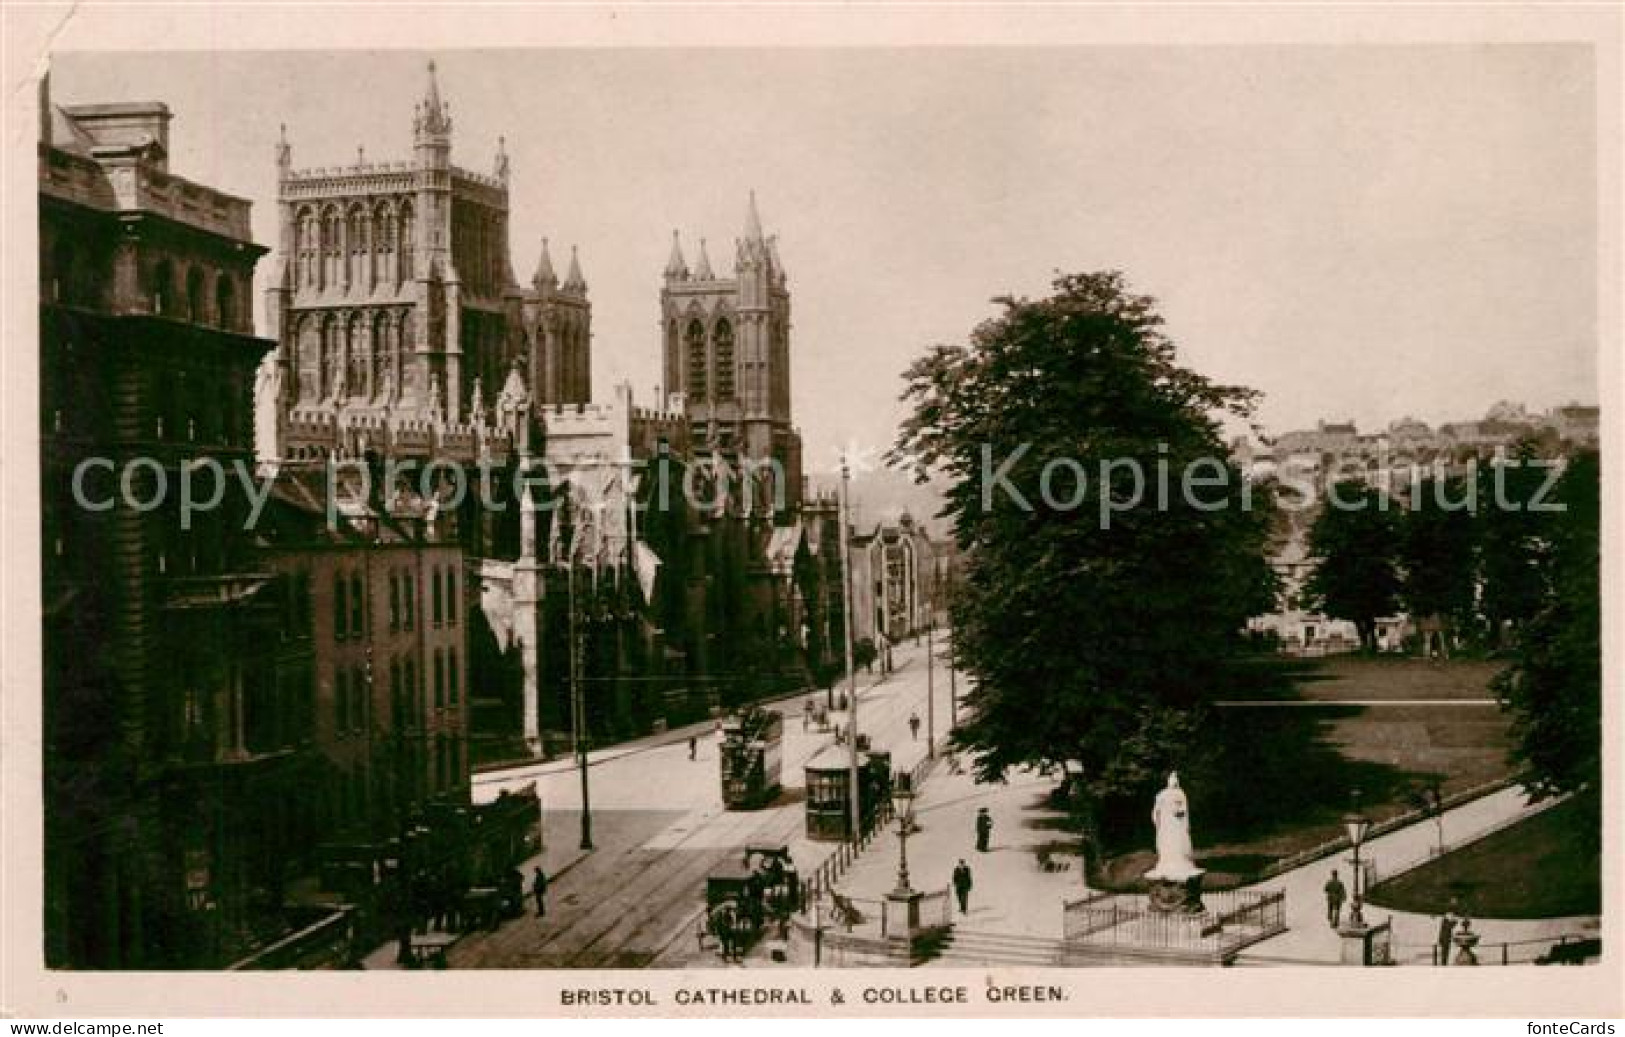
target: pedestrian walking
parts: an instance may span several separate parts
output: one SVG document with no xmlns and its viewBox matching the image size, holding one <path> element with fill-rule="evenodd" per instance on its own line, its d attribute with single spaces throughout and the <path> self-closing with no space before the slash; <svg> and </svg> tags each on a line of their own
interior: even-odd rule
<svg viewBox="0 0 1625 1037">
<path fill-rule="evenodd" d="M 917 740 L 919 728 L 921 721 L 916 712 L 911 712 L 908 722 L 912 739 Z"/>
<path fill-rule="evenodd" d="M 1439 965 L 1449 965 L 1451 949 L 1453 945 L 1453 939 L 1459 920 L 1453 907 L 1440 918 L 1437 938 L 1438 944 L 1438 952 L 1437 959 Z"/>
<path fill-rule="evenodd" d="M 1340 925 L 1342 907 L 1346 897 L 1346 889 L 1339 877 L 1337 870 L 1333 869 L 1330 877 L 1323 887 L 1326 901 L 1328 924 L 1335 929 Z"/>
<path fill-rule="evenodd" d="M 697 736 L 690 736 L 688 740 L 688 756 L 691 761 L 697 759 Z"/>
<path fill-rule="evenodd" d="M 959 905 L 961 915 L 968 914 L 968 898 L 973 885 L 972 872 L 965 860 L 960 859 L 952 874 L 952 882 Z"/>
<path fill-rule="evenodd" d="M 534 870 L 531 885 L 531 892 L 535 900 L 537 918 L 545 917 L 545 897 L 548 887 L 548 880 L 542 868 L 538 865 Z"/>
<path fill-rule="evenodd" d="M 989 841 L 993 826 L 993 822 L 987 807 L 980 807 L 975 820 L 976 846 L 977 852 L 987 852 L 989 847 Z"/>
</svg>

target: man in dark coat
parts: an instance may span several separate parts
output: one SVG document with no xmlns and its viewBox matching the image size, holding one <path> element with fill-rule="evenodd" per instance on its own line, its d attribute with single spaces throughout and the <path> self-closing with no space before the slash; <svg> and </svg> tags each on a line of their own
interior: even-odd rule
<svg viewBox="0 0 1625 1037">
<path fill-rule="evenodd" d="M 1440 919 L 1437 939 L 1438 945 L 1438 964 L 1443 965 L 1449 965 L 1454 936 L 1459 920 L 1455 910 L 1455 902 L 1452 900 L 1452 906 Z"/>
<path fill-rule="evenodd" d="M 1326 900 L 1328 924 L 1335 929 L 1340 923 L 1342 906 L 1346 897 L 1346 889 L 1339 877 L 1338 873 L 1334 868 L 1329 879 L 1323 887 Z"/>
<path fill-rule="evenodd" d="M 968 914 L 968 899 L 973 883 L 971 870 L 964 859 L 960 859 L 952 874 L 952 882 L 959 905 L 961 914 Z"/>
<path fill-rule="evenodd" d="M 545 917 L 545 897 L 548 886 L 548 880 L 542 868 L 538 865 L 534 870 L 531 885 L 531 892 L 535 901 L 537 918 Z"/>
<path fill-rule="evenodd" d="M 987 852 L 989 847 L 989 840 L 993 826 L 993 822 L 986 806 L 979 808 L 975 821 L 976 841 L 976 851 L 981 852 Z"/>
</svg>

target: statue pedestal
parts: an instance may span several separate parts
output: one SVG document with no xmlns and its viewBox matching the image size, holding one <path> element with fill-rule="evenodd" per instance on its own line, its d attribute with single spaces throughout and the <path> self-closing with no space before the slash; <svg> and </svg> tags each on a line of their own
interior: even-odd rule
<svg viewBox="0 0 1625 1037">
<path fill-rule="evenodd" d="M 924 895 L 922 891 L 900 888 L 887 893 L 883 905 L 883 934 L 888 937 L 912 938 L 920 927 L 920 905 Z"/>
<path fill-rule="evenodd" d="M 1344 965 L 1363 966 L 1371 964 L 1371 939 L 1373 928 L 1363 923 L 1347 923 L 1338 930 L 1340 941 L 1340 962 Z"/>
<path fill-rule="evenodd" d="M 1201 898 L 1201 886 L 1205 872 L 1198 870 L 1194 874 L 1181 878 L 1148 878 L 1148 903 L 1151 910 L 1161 913 L 1199 915 L 1205 911 Z"/>
</svg>

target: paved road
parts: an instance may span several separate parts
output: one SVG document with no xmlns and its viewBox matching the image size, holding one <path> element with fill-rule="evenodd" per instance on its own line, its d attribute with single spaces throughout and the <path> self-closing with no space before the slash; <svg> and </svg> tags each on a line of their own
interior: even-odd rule
<svg viewBox="0 0 1625 1037">
<path fill-rule="evenodd" d="M 590 766 L 594 851 L 576 852 L 579 829 L 579 778 L 573 769 L 527 766 L 510 775 L 486 774 L 481 798 L 510 783 L 521 787 L 536 783 L 541 790 L 548 866 L 554 875 L 545 919 L 529 914 L 493 932 L 465 936 L 447 955 L 451 967 L 598 968 L 716 964 L 714 952 L 700 952 L 695 934 L 703 908 L 705 877 L 723 865 L 739 863 L 744 846 L 788 844 L 799 870 L 810 874 L 837 846 L 805 839 L 803 765 L 832 740 L 829 734 L 802 731 L 800 698 L 777 706 L 786 715 L 781 797 L 771 806 L 753 811 L 726 811 L 721 807 L 715 736 L 701 737 L 697 759 L 689 761 L 686 738 L 629 753 L 607 750 Z M 913 710 L 925 719 L 925 650 L 911 646 L 894 652 L 897 669 L 884 682 L 860 677 L 858 727 L 880 748 L 892 748 L 894 767 L 908 767 L 924 753 L 925 730 L 912 739 L 906 721 Z M 947 726 L 948 696 L 944 669 L 936 671 L 938 737 Z"/>
</svg>

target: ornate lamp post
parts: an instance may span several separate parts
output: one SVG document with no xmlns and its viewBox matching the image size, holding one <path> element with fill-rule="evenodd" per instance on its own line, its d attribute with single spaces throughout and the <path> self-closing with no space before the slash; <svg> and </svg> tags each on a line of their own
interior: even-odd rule
<svg viewBox="0 0 1625 1037">
<path fill-rule="evenodd" d="M 905 771 L 898 771 L 894 776 L 891 795 L 894 814 L 897 818 L 900 850 L 897 887 L 886 896 L 884 933 L 888 936 L 911 937 L 919 928 L 919 911 L 923 893 L 912 888 L 908 871 L 906 846 L 912 823 L 912 806 L 914 798 L 911 775 Z"/>
<path fill-rule="evenodd" d="M 900 771 L 895 775 L 891 797 L 895 816 L 897 820 L 900 845 L 897 892 L 907 894 L 913 892 L 910 885 L 906 848 L 912 822 L 912 805 L 914 798 L 914 793 L 911 787 L 911 776 L 908 772 Z"/>
<path fill-rule="evenodd" d="M 1361 849 L 1371 827 L 1371 821 L 1359 809 L 1359 794 L 1357 789 L 1353 794 L 1353 805 L 1351 811 L 1342 818 L 1345 830 L 1352 847 L 1353 888 L 1348 928 L 1364 928 L 1363 899 L 1366 892 L 1362 864 Z"/>
</svg>

